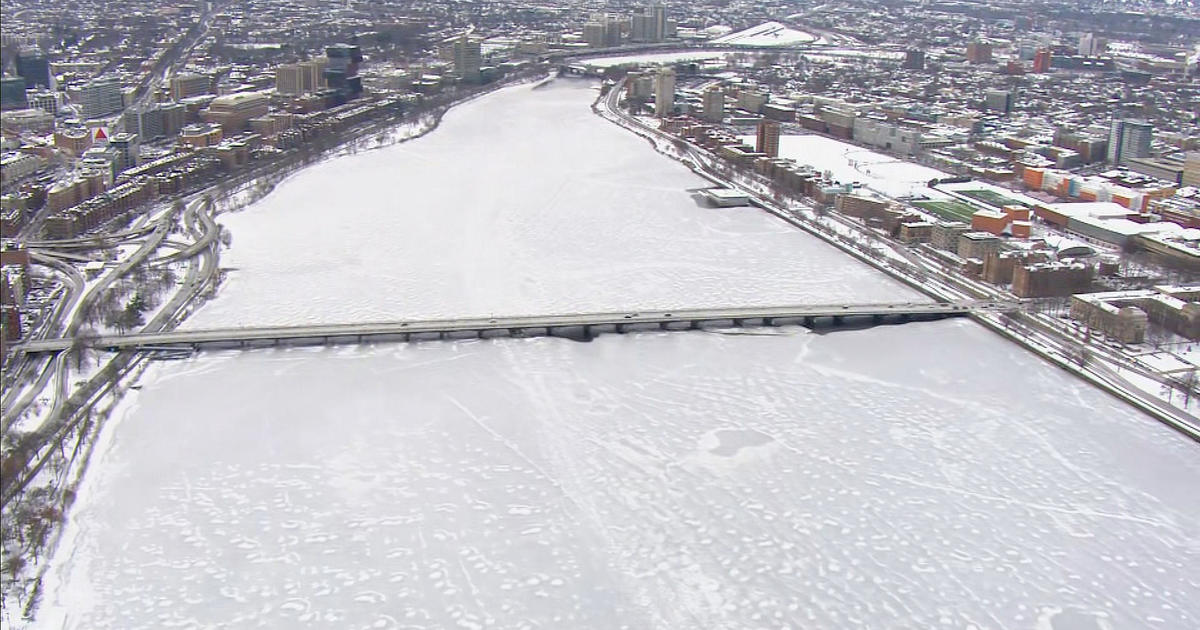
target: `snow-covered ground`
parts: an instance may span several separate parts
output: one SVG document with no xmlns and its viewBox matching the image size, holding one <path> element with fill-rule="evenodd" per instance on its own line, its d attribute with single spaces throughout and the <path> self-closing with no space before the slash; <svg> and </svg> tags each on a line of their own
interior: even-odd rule
<svg viewBox="0 0 1200 630">
<path fill-rule="evenodd" d="M 590 343 L 544 338 L 212 353 L 152 367 L 107 424 L 44 583 L 37 628 L 740 628 L 763 627 L 1127 628 L 1190 629 L 1200 625 L 1195 566 L 1200 565 L 1200 497 L 1194 490 L 1200 464 L 1195 444 L 966 319 L 818 335 L 797 329 L 607 335 Z M 711 304 L 914 299 L 911 291 L 752 209 L 707 209 L 686 193 L 704 182 L 589 112 L 589 84 L 559 81 L 544 89 L 514 88 L 455 109 L 439 129 L 420 140 L 308 168 L 228 222 L 235 238 L 223 260 L 234 278 L 189 326 Z"/>
<path fill-rule="evenodd" d="M 796 330 L 772 334 L 665 333 L 602 337 L 588 344 L 552 339 L 477 341 L 212 354 L 154 369 L 111 427 L 74 510 L 65 544 L 45 587 L 44 627 L 93 628 L 206 627 L 371 628 L 630 628 L 871 627 L 1030 628 L 1064 610 L 1056 627 L 1194 628 L 1200 621 L 1195 568 L 1200 561 L 1200 497 L 1193 489 L 1200 467 L 1195 444 L 966 320 L 818 335 Z M 1074 618 L 1100 618 L 1111 626 L 1069 625 Z"/>
<path fill-rule="evenodd" d="M 790 28 L 780 23 L 771 21 L 754 27 L 727 34 L 712 40 L 713 43 L 752 47 L 769 46 L 793 46 L 812 43 L 818 40 L 818 37 L 809 33 Z"/>
<path fill-rule="evenodd" d="M 451 110 L 436 132 L 410 142 L 322 163 L 278 185 L 270 195 L 242 212 L 219 218 L 232 231 L 232 248 L 222 255 L 221 266 L 233 268 L 219 298 L 185 322 L 184 327 L 373 321 L 420 317 L 481 316 L 738 305 L 892 301 L 922 298 L 786 224 L 752 208 L 721 209 L 705 207 L 694 190 L 711 185 L 684 167 L 650 150 L 645 141 L 597 118 L 587 107 L 596 94 L 590 81 L 557 81 L 544 88 L 516 87 Z"/>
<path fill-rule="evenodd" d="M 946 197 L 930 189 L 926 185 L 931 179 L 949 176 L 943 172 L 822 136 L 814 135 L 784 135 L 780 137 L 779 157 L 794 159 L 797 163 L 811 165 L 819 171 L 829 171 L 834 178 L 844 183 L 860 182 L 865 187 L 890 197 L 900 197 L 912 195 Z M 755 141 L 755 136 L 745 136 L 740 139 L 752 146 Z"/>
<path fill-rule="evenodd" d="M 681 51 L 665 53 L 657 53 L 622 55 L 618 56 L 589 58 L 580 61 L 586 65 L 601 68 L 630 64 L 663 64 L 692 61 L 707 61 L 722 58 L 731 52 L 727 50 L 701 50 L 699 51 Z"/>
</svg>

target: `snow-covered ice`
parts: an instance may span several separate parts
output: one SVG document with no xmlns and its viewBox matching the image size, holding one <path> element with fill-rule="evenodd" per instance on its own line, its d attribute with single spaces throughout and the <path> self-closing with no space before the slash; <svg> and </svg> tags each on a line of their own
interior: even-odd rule
<svg viewBox="0 0 1200 630">
<path fill-rule="evenodd" d="M 595 96 L 593 82 L 555 81 L 545 88 L 515 87 L 453 109 L 435 132 L 413 141 L 320 164 L 278 185 L 270 195 L 242 212 L 219 219 L 232 233 L 232 248 L 222 254 L 221 266 L 233 269 L 219 299 L 199 310 L 184 327 L 377 321 L 419 317 L 483 316 L 740 305 L 896 301 L 923 298 L 790 226 L 754 208 L 708 208 L 695 191 L 712 184 L 649 149 L 645 141 L 599 118 L 587 107 Z"/>
<path fill-rule="evenodd" d="M 1200 565 L 1200 497 L 1193 488 L 1200 468 L 1194 443 L 966 320 L 826 334 L 647 333 L 579 343 L 551 338 L 227 353 L 156 367 L 112 426 L 72 515 L 66 543 L 46 584 L 45 619 L 69 610 L 67 628 L 234 627 L 345 628 L 629 628 L 870 627 L 1036 628 L 1037 619 L 1104 619 L 1115 628 L 1195 628 L 1200 621 L 1196 566 Z"/>
</svg>

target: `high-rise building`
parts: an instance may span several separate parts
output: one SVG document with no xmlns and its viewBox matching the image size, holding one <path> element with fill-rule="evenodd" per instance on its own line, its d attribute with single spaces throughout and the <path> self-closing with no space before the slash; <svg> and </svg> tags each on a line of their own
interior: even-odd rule
<svg viewBox="0 0 1200 630">
<path fill-rule="evenodd" d="M 655 84 L 654 77 L 651 73 L 632 72 L 627 77 L 627 98 L 636 101 L 643 102 L 648 100 L 654 93 Z"/>
<path fill-rule="evenodd" d="M 1051 50 L 1043 48 L 1038 50 L 1035 54 L 1033 62 L 1033 72 L 1038 73 L 1045 73 L 1050 71 L 1051 67 Z"/>
<path fill-rule="evenodd" d="M 632 15 L 630 25 L 630 39 L 634 42 L 649 42 L 653 41 L 654 33 L 654 19 L 652 14 L 644 8 L 635 9 L 635 13 Z"/>
<path fill-rule="evenodd" d="M 655 115 L 661 117 L 672 115 L 674 112 L 674 105 L 676 77 L 675 72 L 672 68 L 664 67 L 659 69 L 656 80 L 655 91 Z"/>
<path fill-rule="evenodd" d="M 124 107 L 121 81 L 114 77 L 109 77 L 91 80 L 78 91 L 81 118 L 92 119 L 108 116 L 118 112 Z"/>
<path fill-rule="evenodd" d="M 597 13 L 592 15 L 588 22 L 584 24 L 583 33 L 584 41 L 592 48 L 620 46 L 623 30 L 623 21 L 611 15 Z"/>
<path fill-rule="evenodd" d="M 1014 103 L 1014 96 L 1012 92 L 1007 90 L 994 90 L 987 90 L 985 94 L 985 107 L 988 111 L 992 111 L 1007 114 L 1012 111 Z"/>
<path fill-rule="evenodd" d="M 4 110 L 17 109 L 24 109 L 28 107 L 27 97 L 25 87 L 25 79 L 19 77 L 6 77 L 0 78 L 0 109 Z"/>
<path fill-rule="evenodd" d="M 1110 130 L 1108 146 L 1108 161 L 1114 164 L 1125 164 L 1130 158 L 1145 157 L 1149 156 L 1153 132 L 1153 126 L 1144 120 L 1124 119 L 1117 118 L 1113 120 Z"/>
<path fill-rule="evenodd" d="M 114 156 L 114 172 L 120 172 L 138 165 L 139 160 L 140 145 L 137 134 L 127 133 L 117 133 L 109 138 L 109 147 Z"/>
<path fill-rule="evenodd" d="M 905 69 L 920 70 L 924 70 L 925 66 L 925 52 L 921 50 L 913 49 L 905 51 L 905 58 L 902 67 Z"/>
<path fill-rule="evenodd" d="M 478 83 L 481 78 L 480 72 L 482 64 L 481 41 L 473 40 L 464 32 L 454 44 L 454 65 L 456 74 L 466 83 Z"/>
<path fill-rule="evenodd" d="M 650 13 L 653 23 L 652 41 L 657 42 L 665 41 L 667 34 L 667 20 L 665 8 L 661 3 L 654 3 L 650 9 Z"/>
<path fill-rule="evenodd" d="M 326 48 L 327 65 L 324 71 L 325 81 L 328 87 L 337 91 L 339 99 L 346 100 L 358 97 L 362 92 L 361 78 L 357 72 L 359 65 L 363 59 L 360 48 L 354 45 L 342 44 L 336 44 Z"/>
<path fill-rule="evenodd" d="M 764 154 L 771 157 L 778 157 L 779 150 L 780 124 L 774 121 L 764 120 L 758 123 L 756 138 L 756 152 Z"/>
<path fill-rule="evenodd" d="M 275 88 L 278 94 L 295 95 L 304 93 L 303 78 L 306 71 L 298 64 L 282 64 L 276 67 L 275 76 Z"/>
<path fill-rule="evenodd" d="M 165 135 L 163 131 L 163 118 L 161 110 L 154 106 L 149 107 L 133 108 L 126 110 L 123 116 L 123 126 L 127 133 L 135 134 L 140 138 L 150 140 Z"/>
<path fill-rule="evenodd" d="M 1085 33 L 1080 36 L 1078 46 L 1078 55 L 1085 57 L 1094 57 L 1099 51 L 1098 41 L 1093 33 Z"/>
<path fill-rule="evenodd" d="M 193 73 L 182 73 L 172 77 L 169 83 L 171 99 L 177 101 L 196 96 L 212 93 L 213 85 L 212 79 L 208 75 Z"/>
<path fill-rule="evenodd" d="M 985 40 L 979 40 L 968 43 L 966 53 L 967 61 L 972 64 L 983 64 L 992 62 L 992 44 Z"/>
<path fill-rule="evenodd" d="M 703 98 L 702 117 L 706 122 L 719 123 L 724 119 L 725 105 L 725 96 L 723 90 L 718 86 L 709 87 L 704 93 Z"/>
<path fill-rule="evenodd" d="M 1181 182 L 1182 186 L 1200 187 L 1200 152 L 1190 152 L 1186 154 Z"/>
<path fill-rule="evenodd" d="M 593 20 L 585 23 L 583 27 L 583 40 L 589 47 L 598 48 L 605 47 L 607 41 L 605 27 L 605 23 Z"/>
<path fill-rule="evenodd" d="M 321 89 L 327 86 L 324 76 L 324 71 L 328 63 L 328 59 L 323 57 L 319 57 L 308 61 L 298 64 L 301 69 L 301 87 L 303 93 L 313 92 Z"/>
<path fill-rule="evenodd" d="M 139 139 L 150 140 L 166 136 L 173 136 L 178 133 L 183 126 L 186 116 L 186 108 L 183 104 L 168 102 L 135 108 L 131 108 L 125 112 L 123 119 L 124 128 L 126 132 L 137 135 Z"/>
<path fill-rule="evenodd" d="M 18 51 L 15 65 L 17 74 L 25 80 L 26 88 L 40 87 L 50 89 L 54 88 L 50 71 L 49 59 L 44 53 L 31 49 Z"/>
</svg>

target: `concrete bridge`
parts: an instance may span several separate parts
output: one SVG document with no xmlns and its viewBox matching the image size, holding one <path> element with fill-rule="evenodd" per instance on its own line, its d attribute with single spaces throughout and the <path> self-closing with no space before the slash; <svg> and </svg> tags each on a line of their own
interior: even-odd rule
<svg viewBox="0 0 1200 630">
<path fill-rule="evenodd" d="M 663 330 L 697 330 L 717 328 L 798 325 L 814 328 L 853 327 L 935 320 L 981 312 L 1007 312 L 1016 310 L 1017 304 L 1001 302 L 942 302 L 938 303 L 914 303 L 723 308 L 644 312 L 623 312 L 403 321 L 341 324 L 182 330 L 168 332 L 34 340 L 14 346 L 14 350 L 30 354 L 59 352 L 74 347 L 87 347 L 113 351 L 133 349 L 151 351 L 257 347 L 277 345 L 316 345 L 389 341 L 414 341 L 440 339 L 554 336 L 587 341 L 599 334 Z"/>
</svg>

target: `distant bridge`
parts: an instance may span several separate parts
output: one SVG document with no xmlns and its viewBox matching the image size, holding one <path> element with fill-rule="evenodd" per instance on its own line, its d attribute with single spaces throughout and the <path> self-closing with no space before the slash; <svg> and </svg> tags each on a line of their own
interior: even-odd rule
<svg viewBox="0 0 1200 630">
<path fill-rule="evenodd" d="M 694 309 L 666 311 L 593 313 L 338 324 L 181 330 L 168 332 L 34 340 L 13 347 L 28 354 L 59 352 L 76 346 L 114 351 L 134 349 L 151 351 L 212 348 L 239 348 L 278 345 L 314 345 L 358 343 L 373 341 L 414 341 L 440 339 L 555 336 L 581 340 L 590 339 L 599 334 L 662 330 L 699 330 L 717 328 L 798 325 L 813 327 L 863 326 L 914 321 L 925 321 L 964 316 L 978 312 L 1007 312 L 1016 310 L 1017 304 L 1002 302 L 943 302 Z"/>
</svg>

